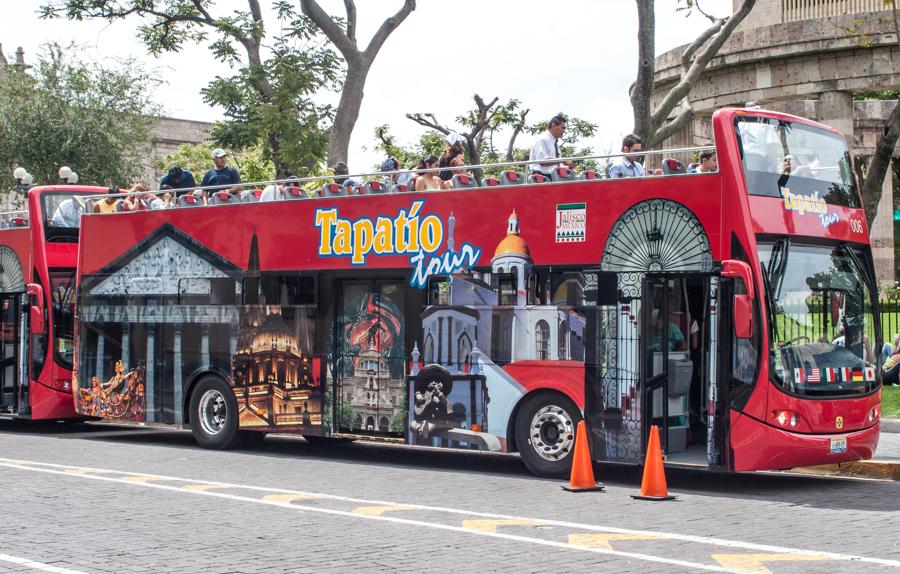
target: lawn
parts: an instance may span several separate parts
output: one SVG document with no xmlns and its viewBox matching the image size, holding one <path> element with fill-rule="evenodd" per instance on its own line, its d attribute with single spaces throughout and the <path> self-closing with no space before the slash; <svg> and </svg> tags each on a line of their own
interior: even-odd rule
<svg viewBox="0 0 900 574">
<path fill-rule="evenodd" d="M 883 387 L 882 410 L 882 418 L 900 418 L 900 387 L 885 386 Z"/>
</svg>

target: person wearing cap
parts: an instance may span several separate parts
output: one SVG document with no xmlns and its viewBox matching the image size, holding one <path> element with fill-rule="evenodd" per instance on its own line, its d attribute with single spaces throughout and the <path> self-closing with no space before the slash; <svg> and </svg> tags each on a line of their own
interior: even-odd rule
<svg viewBox="0 0 900 574">
<path fill-rule="evenodd" d="M 195 179 L 191 172 L 183 169 L 179 165 L 174 165 L 169 170 L 167 174 L 160 180 L 159 185 L 160 190 L 167 185 L 174 190 L 176 197 L 186 193 L 190 193 L 190 190 L 196 187 Z"/>
<path fill-rule="evenodd" d="M 394 157 L 387 157 L 381 164 L 380 169 L 381 173 L 394 172 L 389 175 L 385 175 L 382 180 L 383 185 L 385 186 L 386 190 L 390 191 L 395 183 L 397 183 L 399 174 L 397 171 L 400 167 L 399 163 Z"/>
<path fill-rule="evenodd" d="M 461 135 L 455 132 L 452 132 L 446 136 L 446 144 L 439 161 L 439 167 L 446 168 L 439 172 L 439 177 L 444 181 L 452 180 L 454 174 L 462 170 L 449 168 L 460 168 L 465 164 L 463 143 L 465 140 Z"/>
<path fill-rule="evenodd" d="M 213 151 L 212 156 L 214 167 L 210 169 L 205 173 L 201 182 L 201 187 L 206 188 L 210 186 L 215 186 L 215 191 L 225 190 L 231 193 L 236 193 L 240 191 L 239 185 L 241 181 L 240 177 L 236 169 L 231 167 L 227 166 L 226 152 L 222 148 L 218 148 Z M 232 185 L 232 187 L 223 187 L 227 185 Z"/>
<path fill-rule="evenodd" d="M 50 226 L 68 228 L 78 228 L 80 225 L 80 216 L 84 211 L 86 199 L 81 196 L 73 196 L 61 202 L 55 210 L 50 222 Z"/>
<path fill-rule="evenodd" d="M 554 116 L 549 122 L 547 130 L 540 136 L 531 149 L 528 161 L 551 160 L 538 163 L 529 164 L 529 168 L 532 174 L 538 173 L 549 179 L 552 171 L 557 167 L 564 165 L 574 169 L 574 163 L 570 160 L 561 162 L 557 159 L 561 157 L 559 141 L 566 129 L 566 119 L 561 116 Z"/>
</svg>

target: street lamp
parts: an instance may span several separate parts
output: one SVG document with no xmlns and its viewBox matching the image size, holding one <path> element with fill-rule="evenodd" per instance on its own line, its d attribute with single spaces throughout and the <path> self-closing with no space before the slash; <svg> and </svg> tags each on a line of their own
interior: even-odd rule
<svg viewBox="0 0 900 574">
<path fill-rule="evenodd" d="M 59 168 L 58 175 L 60 179 L 64 181 L 64 182 L 68 180 L 72 173 L 71 168 L 67 166 L 63 166 Z"/>
<path fill-rule="evenodd" d="M 15 191 L 21 193 L 23 198 L 27 195 L 28 189 L 32 186 L 34 179 L 33 175 L 27 172 L 25 168 L 20 166 L 15 169 L 12 176 L 16 179 Z"/>
<path fill-rule="evenodd" d="M 79 178 L 78 174 L 76 172 L 72 171 L 70 175 L 68 176 L 67 181 L 70 184 L 75 184 L 78 182 Z"/>
</svg>

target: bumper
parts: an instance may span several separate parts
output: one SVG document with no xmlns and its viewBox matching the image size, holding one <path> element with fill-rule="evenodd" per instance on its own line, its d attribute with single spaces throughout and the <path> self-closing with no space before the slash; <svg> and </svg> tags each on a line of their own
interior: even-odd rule
<svg viewBox="0 0 900 574">
<path fill-rule="evenodd" d="M 30 400 L 32 409 L 30 418 L 34 420 L 47 419 L 60 419 L 83 418 L 75 414 L 73 394 L 56 390 L 36 382 L 32 381 L 30 387 L 31 395 Z"/>
<path fill-rule="evenodd" d="M 793 433 L 767 425 L 747 416 L 737 416 L 732 422 L 731 434 L 734 471 L 771 470 L 849 462 L 873 458 L 880 434 L 880 422 L 876 422 L 873 426 L 855 431 L 835 434 L 801 434 Z M 841 439 L 846 441 L 842 446 Z"/>
</svg>

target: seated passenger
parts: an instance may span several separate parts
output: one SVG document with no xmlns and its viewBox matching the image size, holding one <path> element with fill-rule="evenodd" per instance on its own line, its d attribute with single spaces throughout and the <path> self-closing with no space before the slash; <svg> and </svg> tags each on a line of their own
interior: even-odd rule
<svg viewBox="0 0 900 574">
<path fill-rule="evenodd" d="M 461 135 L 455 132 L 451 132 L 446 139 L 447 143 L 439 160 L 439 167 L 446 168 L 439 172 L 439 176 L 442 181 L 448 181 L 452 180 L 453 175 L 463 170 L 449 168 L 460 168 L 465 164 L 463 143 L 464 139 Z"/>
<path fill-rule="evenodd" d="M 169 185 L 164 185 L 160 187 L 160 194 L 158 195 L 151 193 L 145 194 L 145 199 L 148 206 L 151 210 L 165 209 L 166 208 L 173 204 L 174 198 L 172 194 L 172 187 Z"/>
<path fill-rule="evenodd" d="M 696 173 L 707 173 L 714 172 L 718 170 L 717 156 L 715 150 L 706 150 L 700 153 L 700 162 L 696 170 Z"/>
<path fill-rule="evenodd" d="M 149 191 L 148 187 L 144 184 L 140 182 L 137 182 L 130 187 L 127 193 L 131 194 L 124 198 L 123 203 L 123 211 L 136 211 L 142 208 L 142 199 L 144 194 Z"/>
<path fill-rule="evenodd" d="M 273 201 L 277 199 L 283 199 L 284 196 L 285 182 L 276 182 L 266 186 L 263 190 L 259 198 L 259 201 Z"/>
<path fill-rule="evenodd" d="M 84 211 L 86 199 L 82 197 L 74 196 L 61 202 L 55 210 L 50 222 L 50 226 L 70 228 L 78 228 L 80 223 L 80 216 Z"/>
<path fill-rule="evenodd" d="M 359 182 L 352 178 L 345 177 L 349 174 L 348 166 L 343 162 L 338 162 L 333 166 L 333 170 L 335 177 L 335 182 L 342 187 L 355 187 L 359 185 Z"/>
<path fill-rule="evenodd" d="M 393 172 L 389 175 L 385 175 L 382 180 L 382 183 L 386 190 L 391 190 L 394 184 L 398 182 L 399 173 L 396 172 L 400 167 L 399 163 L 394 157 L 388 157 L 381 163 L 380 170 L 382 173 Z"/>
<path fill-rule="evenodd" d="M 447 187 L 435 171 L 427 171 L 429 172 L 420 173 L 416 179 L 415 191 L 420 191 L 439 190 Z M 423 160 L 425 170 L 434 169 L 439 167 L 439 157 L 432 155 L 427 157 Z"/>
<path fill-rule="evenodd" d="M 107 195 L 103 200 L 95 202 L 93 211 L 96 213 L 114 213 L 118 211 L 117 207 L 118 199 L 113 195 L 120 194 L 119 190 L 115 187 L 112 186 L 108 188 Z"/>
<path fill-rule="evenodd" d="M 623 139 L 621 151 L 625 155 L 615 158 L 607 171 L 608 178 L 640 177 L 647 174 L 642 164 L 638 161 L 640 157 L 639 153 L 642 149 L 642 140 L 637 134 L 629 134 Z"/>
<path fill-rule="evenodd" d="M 882 374 L 882 381 L 884 385 L 896 386 L 900 385 L 900 349 L 898 349 L 883 363 Z"/>
</svg>

